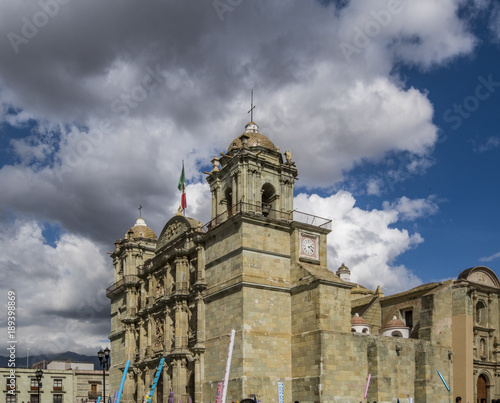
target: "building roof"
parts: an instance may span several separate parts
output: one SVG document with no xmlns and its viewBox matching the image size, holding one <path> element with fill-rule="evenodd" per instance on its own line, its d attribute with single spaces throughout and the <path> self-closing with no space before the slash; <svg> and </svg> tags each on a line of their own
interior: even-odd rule
<svg viewBox="0 0 500 403">
<path fill-rule="evenodd" d="M 383 327 L 384 329 L 393 328 L 402 328 L 406 327 L 403 321 L 399 319 L 395 316 L 393 316 L 393 318 L 386 323 Z"/>
<path fill-rule="evenodd" d="M 253 147 L 260 146 L 271 150 L 276 152 L 276 148 L 269 138 L 264 135 L 259 131 L 259 127 L 253 122 L 249 122 L 245 127 L 245 132 L 232 141 L 227 151 L 228 153 L 233 150 L 243 148 L 243 140 L 248 137 L 248 147 Z"/>
<path fill-rule="evenodd" d="M 357 313 L 352 317 L 351 321 L 351 325 L 367 325 L 367 322 Z"/>
<path fill-rule="evenodd" d="M 156 235 L 152 229 L 147 226 L 145 220 L 141 217 L 139 217 L 136 221 L 135 225 L 131 228 L 129 229 L 125 235 L 125 239 L 127 237 L 130 232 L 132 232 L 132 237 L 135 238 L 142 238 L 157 239 Z"/>
</svg>

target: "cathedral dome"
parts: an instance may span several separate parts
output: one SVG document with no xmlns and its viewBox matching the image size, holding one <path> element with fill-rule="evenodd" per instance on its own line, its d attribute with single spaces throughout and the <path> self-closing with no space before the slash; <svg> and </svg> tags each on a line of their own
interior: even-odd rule
<svg viewBox="0 0 500 403">
<path fill-rule="evenodd" d="M 142 238 L 157 239 L 156 235 L 153 230 L 148 227 L 147 227 L 146 223 L 142 217 L 139 217 L 133 227 L 129 229 L 125 235 L 126 238 L 129 233 L 132 233 L 132 238 Z"/>
<path fill-rule="evenodd" d="M 233 150 L 243 148 L 243 138 L 248 137 L 248 147 L 253 147 L 260 146 L 271 150 L 276 152 L 276 148 L 269 138 L 259 132 L 258 126 L 253 122 L 249 122 L 245 127 L 245 132 L 232 141 L 227 151 L 228 153 Z"/>
<path fill-rule="evenodd" d="M 352 317 L 351 322 L 352 325 L 365 325 L 368 323 L 357 313 Z"/>
<path fill-rule="evenodd" d="M 406 327 L 403 321 L 399 319 L 395 316 L 393 316 L 393 318 L 386 323 L 385 328 L 395 328 Z"/>
</svg>

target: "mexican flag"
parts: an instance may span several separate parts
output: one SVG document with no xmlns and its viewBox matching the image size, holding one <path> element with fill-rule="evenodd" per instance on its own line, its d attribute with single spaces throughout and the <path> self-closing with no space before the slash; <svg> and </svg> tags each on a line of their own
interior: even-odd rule
<svg viewBox="0 0 500 403">
<path fill-rule="evenodd" d="M 178 186 L 178 188 L 181 192 L 182 190 L 181 203 L 181 207 L 184 211 L 186 209 L 187 205 L 185 190 L 185 181 L 184 162 L 182 165 L 182 170 L 179 181 Z"/>
</svg>

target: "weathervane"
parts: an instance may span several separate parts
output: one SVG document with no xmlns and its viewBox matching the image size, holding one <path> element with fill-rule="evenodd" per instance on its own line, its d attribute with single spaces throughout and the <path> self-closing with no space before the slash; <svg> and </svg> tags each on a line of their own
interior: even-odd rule
<svg viewBox="0 0 500 403">
<path fill-rule="evenodd" d="M 249 121 L 253 122 L 253 110 L 255 109 L 255 105 L 253 105 L 253 88 L 251 91 L 251 109 L 246 113 L 251 113 L 251 120 Z"/>
<path fill-rule="evenodd" d="M 142 211 L 141 211 L 143 207 L 141 204 L 138 209 L 139 210 L 140 218 L 142 218 Z"/>
</svg>

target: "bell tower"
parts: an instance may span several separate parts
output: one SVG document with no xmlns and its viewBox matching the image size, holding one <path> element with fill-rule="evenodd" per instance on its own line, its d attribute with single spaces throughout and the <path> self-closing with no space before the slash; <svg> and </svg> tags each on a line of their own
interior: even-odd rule
<svg viewBox="0 0 500 403">
<path fill-rule="evenodd" d="M 218 223 L 239 212 L 250 212 L 272 218 L 283 218 L 290 219 L 293 208 L 293 189 L 297 171 L 295 164 L 291 160 L 291 155 L 289 151 L 285 152 L 285 162 L 279 149 L 264 135 L 259 131 L 259 127 L 253 122 L 249 122 L 245 127 L 245 131 L 231 143 L 226 153 L 212 159 L 213 168 L 207 178 L 212 194 L 212 220 L 217 218 Z"/>
</svg>

